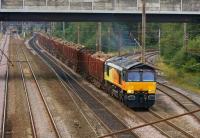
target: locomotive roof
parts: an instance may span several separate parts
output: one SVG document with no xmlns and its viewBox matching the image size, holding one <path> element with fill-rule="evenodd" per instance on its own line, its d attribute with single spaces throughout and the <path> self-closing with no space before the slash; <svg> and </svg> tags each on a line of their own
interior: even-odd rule
<svg viewBox="0 0 200 138">
<path fill-rule="evenodd" d="M 136 60 L 125 57 L 114 57 L 112 58 L 111 58 L 107 60 L 106 60 L 105 64 L 117 69 L 121 71 L 124 70 L 122 69 L 129 70 L 139 68 L 155 69 L 151 66 L 146 64 L 145 64 L 141 62 L 139 62 Z"/>
</svg>

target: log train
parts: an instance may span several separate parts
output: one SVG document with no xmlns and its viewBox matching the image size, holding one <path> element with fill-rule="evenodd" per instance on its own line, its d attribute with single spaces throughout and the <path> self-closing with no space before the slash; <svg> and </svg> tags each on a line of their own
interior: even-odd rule
<svg viewBox="0 0 200 138">
<path fill-rule="evenodd" d="M 156 82 L 156 76 L 155 69 L 150 66 L 124 56 L 116 57 L 111 57 L 105 54 L 101 53 L 96 53 L 87 49 L 84 46 L 70 42 L 64 42 L 59 39 L 53 38 L 41 33 L 35 33 L 34 35 L 36 40 L 40 47 L 44 49 L 56 57 L 68 66 L 83 76 L 98 87 L 104 90 L 112 96 L 117 98 L 121 101 L 126 105 L 132 108 L 148 108 L 155 104 Z"/>
</svg>

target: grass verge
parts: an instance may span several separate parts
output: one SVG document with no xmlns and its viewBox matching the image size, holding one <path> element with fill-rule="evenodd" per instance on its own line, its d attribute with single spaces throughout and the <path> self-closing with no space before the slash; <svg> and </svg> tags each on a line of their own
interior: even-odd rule
<svg viewBox="0 0 200 138">
<path fill-rule="evenodd" d="M 185 72 L 185 71 L 181 69 L 177 69 L 171 66 L 166 64 L 164 62 L 163 63 L 161 58 L 160 62 L 157 63 L 157 66 L 163 71 L 164 75 L 165 78 L 170 82 L 174 84 L 174 85 L 184 89 L 190 91 L 200 94 L 200 73 L 193 73 Z"/>
</svg>

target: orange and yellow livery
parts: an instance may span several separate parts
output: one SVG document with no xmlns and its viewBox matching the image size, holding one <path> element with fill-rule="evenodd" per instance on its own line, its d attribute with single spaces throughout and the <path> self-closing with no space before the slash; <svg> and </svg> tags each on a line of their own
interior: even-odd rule
<svg viewBox="0 0 200 138">
<path fill-rule="evenodd" d="M 155 102 L 156 84 L 156 82 L 155 69 L 149 65 L 129 59 L 125 57 L 114 57 L 110 59 L 109 59 L 105 62 L 104 77 L 106 87 L 109 88 L 109 93 L 114 96 L 118 98 L 122 101 L 127 105 L 131 107 L 141 107 L 148 108 L 152 106 Z"/>
</svg>

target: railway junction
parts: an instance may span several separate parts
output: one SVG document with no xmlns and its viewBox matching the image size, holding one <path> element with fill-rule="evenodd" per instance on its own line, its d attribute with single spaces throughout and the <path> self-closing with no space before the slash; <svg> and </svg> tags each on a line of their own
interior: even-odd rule
<svg viewBox="0 0 200 138">
<path fill-rule="evenodd" d="M 102 138 L 106 137 L 125 138 L 178 138 L 200 138 L 200 95 L 181 88 L 167 80 L 162 74 L 163 72 L 156 64 L 157 60 L 160 55 L 160 49 L 145 49 L 146 21 L 155 22 L 167 22 L 195 23 L 199 23 L 199 13 L 200 2 L 195 0 L 189 3 L 184 0 L 175 0 L 170 3 L 163 0 L 149 1 L 137 0 L 124 2 L 115 0 L 108 1 L 94 0 L 64 1 L 45 0 L 41 1 L 23 0 L 1 0 L 1 7 L 0 16 L 1 22 L 0 45 L 0 138 Z M 140 22 L 141 18 L 141 45 L 134 37 L 134 41 L 138 48 L 133 51 L 124 54 L 120 46 L 118 53 L 102 53 L 104 43 L 101 37 L 103 29 L 102 21 L 131 21 Z M 96 30 L 97 34 L 95 47 L 96 51 L 90 50 L 84 45 L 80 43 L 79 37 L 82 32 L 76 32 L 77 38 L 77 42 L 69 41 L 63 38 L 57 38 L 51 34 L 52 22 L 57 21 L 63 21 L 61 26 L 65 27 L 64 20 L 69 22 L 76 21 L 90 23 L 86 21 L 93 21 L 97 22 Z M 45 22 L 32 22 L 29 24 L 23 21 L 49 21 L 49 23 Z M 121 44 L 121 37 L 117 37 L 119 42 Z M 131 38 L 131 31 L 127 36 Z M 121 35 L 116 32 L 115 35 Z M 116 18 L 111 19 L 111 16 Z M 66 31 L 64 27 L 63 32 Z M 184 37 L 187 35 L 183 33 Z"/>
</svg>

